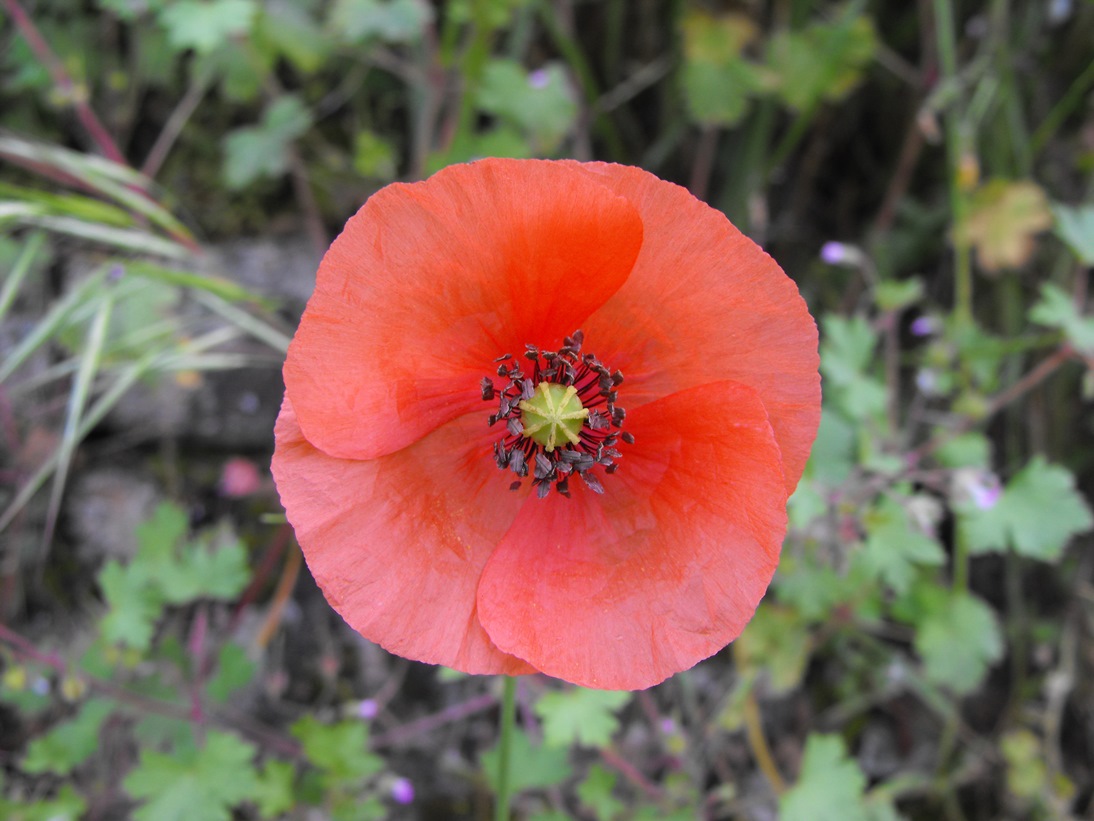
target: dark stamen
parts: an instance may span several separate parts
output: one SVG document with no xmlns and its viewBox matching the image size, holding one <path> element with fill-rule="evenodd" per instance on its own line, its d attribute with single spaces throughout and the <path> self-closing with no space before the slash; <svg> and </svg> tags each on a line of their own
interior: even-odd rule
<svg viewBox="0 0 1094 821">
<path fill-rule="evenodd" d="M 584 335 L 580 330 L 565 338 L 559 351 L 542 351 L 533 345 L 526 345 L 522 357 L 529 362 L 531 373 L 526 374 L 511 354 L 504 354 L 493 361 L 500 363 L 496 372 L 505 381 L 499 386 L 491 378 L 483 378 L 481 385 L 483 400 L 498 400 L 498 412 L 487 417 L 489 425 L 505 421 L 505 432 L 494 448 L 494 459 L 500 469 L 509 470 L 522 479 L 532 472 L 532 482 L 539 498 L 547 497 L 552 486 L 565 497 L 570 497 L 569 477 L 577 473 L 592 492 L 603 493 L 605 488 L 591 470 L 599 464 L 607 475 L 616 472 L 621 455 L 615 446 L 621 441 L 629 445 L 635 442 L 633 434 L 619 430 L 625 420 L 625 410 L 617 405 L 617 389 L 624 381 L 620 370 L 612 371 L 590 353 L 582 353 Z M 583 408 L 590 409 L 575 443 L 557 446 L 549 452 L 533 438 L 525 436 L 520 403 L 532 398 L 541 382 L 574 387 Z M 521 486 L 519 479 L 509 485 L 514 491 Z"/>
</svg>

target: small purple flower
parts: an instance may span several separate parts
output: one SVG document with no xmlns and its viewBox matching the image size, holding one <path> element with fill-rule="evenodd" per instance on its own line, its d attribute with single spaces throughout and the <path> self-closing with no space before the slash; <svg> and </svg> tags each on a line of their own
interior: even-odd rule
<svg viewBox="0 0 1094 821">
<path fill-rule="evenodd" d="M 856 267 L 864 264 L 865 258 L 861 249 L 854 245 L 835 241 L 828 241 L 822 246 L 819 255 L 822 261 L 829 265 L 838 266 Z"/>
<path fill-rule="evenodd" d="M 911 323 L 910 330 L 913 335 L 919 337 L 925 337 L 931 335 L 937 331 L 939 323 L 934 317 L 928 315 L 924 315 L 917 318 Z"/>
<path fill-rule="evenodd" d="M 989 510 L 997 504 L 1002 494 L 1002 488 L 997 477 L 992 474 L 985 474 L 982 482 L 970 486 L 971 495 L 975 505 L 982 510 Z"/>
<path fill-rule="evenodd" d="M 379 709 L 378 705 L 374 699 L 364 699 L 357 704 L 355 712 L 358 718 L 365 720 L 369 720 L 375 718 L 378 713 Z"/>
<path fill-rule="evenodd" d="M 820 258 L 826 263 L 830 265 L 839 265 L 846 257 L 846 247 L 843 243 L 832 241 L 824 243 L 820 251 Z"/>
<path fill-rule="evenodd" d="M 399 804 L 406 805 L 413 802 L 415 794 L 412 782 L 408 778 L 398 777 L 392 783 L 390 789 L 390 793 L 393 800 Z"/>
<path fill-rule="evenodd" d="M 999 478 L 989 469 L 971 467 L 958 469 L 953 476 L 953 488 L 952 493 L 956 500 L 970 502 L 977 508 L 984 511 L 989 510 L 997 505 L 1002 495 L 1003 491 Z"/>
<path fill-rule="evenodd" d="M 666 735 L 672 735 L 676 733 L 677 729 L 677 725 L 673 718 L 669 717 L 661 719 L 660 726 L 661 732 Z"/>
<path fill-rule="evenodd" d="M 547 69 L 538 69 L 531 72 L 528 76 L 528 82 L 531 87 L 535 89 L 544 89 L 549 83 L 550 78 Z"/>
</svg>

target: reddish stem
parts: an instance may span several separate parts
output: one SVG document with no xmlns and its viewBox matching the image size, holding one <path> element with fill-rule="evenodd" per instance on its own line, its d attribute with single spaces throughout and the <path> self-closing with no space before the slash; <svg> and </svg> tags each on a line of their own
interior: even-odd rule
<svg viewBox="0 0 1094 821">
<path fill-rule="evenodd" d="M 5 0 L 5 4 L 16 26 L 38 59 L 50 74 L 63 100 L 70 100 L 81 123 L 106 157 L 122 165 L 127 165 L 126 161 L 110 134 L 94 112 L 80 94 L 76 93 L 76 87 L 61 61 L 52 50 L 28 15 L 24 11 L 17 0 Z"/>
</svg>

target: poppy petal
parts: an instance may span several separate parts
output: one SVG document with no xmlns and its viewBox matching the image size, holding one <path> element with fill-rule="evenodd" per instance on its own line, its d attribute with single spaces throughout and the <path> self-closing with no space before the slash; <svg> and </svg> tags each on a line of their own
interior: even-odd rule
<svg viewBox="0 0 1094 821">
<path fill-rule="evenodd" d="M 643 248 L 624 287 L 583 326 L 591 349 L 626 375 L 626 405 L 629 410 L 642 402 L 717 379 L 733 380 L 754 387 L 763 401 L 782 454 L 787 491 L 792 493 L 803 471 L 820 421 L 820 384 L 817 328 L 796 286 L 770 257 L 719 213 L 683 189 L 634 167 L 595 163 L 580 166 L 632 202 L 644 218 Z"/>
<path fill-rule="evenodd" d="M 786 495 L 779 450 L 757 391 L 738 383 L 719 382 L 667 396 L 636 409 L 625 424 L 637 442 L 625 450 L 619 471 L 606 479 L 606 493 L 596 496 L 575 480 L 570 500 L 554 493 L 542 500 L 529 499 L 485 566 L 478 590 L 478 615 L 490 638 L 500 649 L 524 659 L 543 672 L 584 686 L 608 689 L 641 689 L 655 684 L 715 653 L 738 635 L 753 614 L 775 570 L 786 525 Z"/>
<path fill-rule="evenodd" d="M 522 500 L 515 494 L 499 493 L 497 471 L 492 462 L 481 416 L 463 417 L 441 427 L 406 449 L 379 459 L 360 461 L 331 458 L 313 447 L 302 434 L 290 401 L 285 399 L 275 430 L 277 445 L 272 467 L 279 493 L 313 575 L 329 601 L 352 628 L 392 652 L 411 659 L 451 666 L 468 672 L 516 674 L 534 672 L 525 662 L 499 651 L 484 633 L 476 614 L 475 591 L 481 570 L 497 540 L 510 524 Z"/>
<path fill-rule="evenodd" d="M 596 179 L 566 164 L 541 161 L 484 160 L 473 164 L 448 167 L 422 183 L 391 185 L 373 195 L 350 221 L 322 260 L 316 286 L 289 350 L 284 372 L 287 389 L 305 436 L 314 446 L 330 455 L 361 460 L 392 453 L 456 416 L 482 408 L 478 385 L 500 353 L 521 353 L 526 343 L 554 347 L 615 293 L 627 279 L 642 242 L 642 224 L 635 208 Z"/>
</svg>

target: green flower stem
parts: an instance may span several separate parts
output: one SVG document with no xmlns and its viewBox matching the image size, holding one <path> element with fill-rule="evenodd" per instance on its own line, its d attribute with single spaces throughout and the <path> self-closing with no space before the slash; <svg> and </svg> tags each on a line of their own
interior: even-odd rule
<svg viewBox="0 0 1094 821">
<path fill-rule="evenodd" d="M 503 687 L 497 781 L 497 790 L 495 806 L 495 821 L 507 821 L 510 817 L 510 762 L 515 719 L 515 702 L 516 678 L 507 675 L 503 680 Z"/>
<path fill-rule="evenodd" d="M 961 189 L 960 172 L 962 142 L 960 125 L 958 121 L 959 114 L 951 104 L 950 110 L 943 113 L 944 128 L 946 141 L 950 201 L 954 231 L 955 275 L 955 317 L 960 327 L 966 327 L 972 322 L 972 286 L 971 255 L 968 241 L 964 234 L 966 227 L 966 199 Z M 954 27 L 954 12 L 952 0 L 934 0 L 933 6 L 939 58 L 943 83 L 952 84 L 957 83 L 957 51 Z"/>
</svg>

